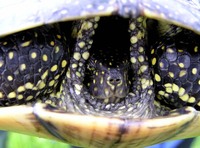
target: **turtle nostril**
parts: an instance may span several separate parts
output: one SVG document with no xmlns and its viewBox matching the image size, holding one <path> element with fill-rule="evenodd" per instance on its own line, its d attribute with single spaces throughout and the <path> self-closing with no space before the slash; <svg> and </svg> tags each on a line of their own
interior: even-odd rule
<svg viewBox="0 0 200 148">
<path fill-rule="evenodd" d="M 112 78 L 109 80 L 111 84 L 116 85 L 120 83 L 121 81 L 121 79 L 119 78 L 114 79 L 116 78 L 114 78 Z"/>
<path fill-rule="evenodd" d="M 116 79 L 116 82 L 119 83 L 120 83 L 121 79 Z"/>
</svg>

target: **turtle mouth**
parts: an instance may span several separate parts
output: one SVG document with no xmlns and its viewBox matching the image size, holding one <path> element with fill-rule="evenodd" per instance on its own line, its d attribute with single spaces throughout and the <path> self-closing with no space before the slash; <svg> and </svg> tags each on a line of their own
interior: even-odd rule
<svg viewBox="0 0 200 148">
<path fill-rule="evenodd" d="M 77 112 L 82 114 L 86 114 L 117 117 L 122 116 L 138 118 L 145 117 L 155 117 L 153 100 L 154 101 L 153 89 L 152 82 L 148 69 L 148 64 L 142 60 L 146 59 L 144 56 L 138 57 L 135 55 L 131 55 L 131 50 L 141 50 L 142 55 L 144 52 L 143 47 L 132 47 L 130 42 L 131 38 L 130 28 L 132 20 L 118 17 L 118 16 L 101 18 L 98 23 L 93 23 L 97 18 L 86 20 L 81 23 L 87 26 L 85 30 L 76 34 L 82 35 L 77 40 L 78 47 L 74 47 L 75 49 L 73 57 L 70 61 L 70 64 L 67 75 L 68 76 L 66 86 L 63 83 L 64 93 L 64 105 L 69 112 Z M 121 96 L 117 92 L 113 94 L 112 90 L 104 86 L 100 88 L 100 83 L 95 83 L 102 77 L 98 77 L 96 71 L 92 73 L 97 76 L 95 79 L 87 73 L 91 73 L 91 68 L 92 69 L 96 69 L 93 67 L 89 67 L 89 72 L 87 72 L 87 65 L 97 65 L 97 64 L 101 66 L 101 73 L 106 73 L 113 68 L 123 70 L 127 68 L 128 70 L 122 74 L 126 77 L 123 81 L 124 85 L 116 91 L 124 91 Z M 108 94 L 112 94 L 114 95 L 105 95 L 102 100 L 97 98 L 102 98 L 102 93 L 95 95 L 91 92 L 96 89 L 101 92 L 107 90 L 109 90 Z M 140 58 L 142 69 L 135 71 L 140 67 L 133 63 L 134 58 Z M 86 58 L 83 57 L 83 53 L 88 52 L 89 47 L 91 56 Z M 83 49 L 88 51 L 81 51 L 80 47 L 80 42 L 84 45 Z M 89 82 L 91 86 L 91 81 L 95 82 L 90 89 L 87 85 Z M 83 58 L 83 59 L 77 57 L 79 51 Z M 76 76 L 79 69 L 80 75 Z M 146 85 L 143 89 L 142 82 Z M 83 41 L 79 41 L 80 38 L 84 38 Z M 87 35 L 91 33 L 90 39 Z M 113 86 L 117 89 L 117 84 Z M 142 34 L 140 31 L 138 35 Z M 72 67 L 76 64 L 75 68 Z M 96 26 L 99 25 L 96 30 Z M 94 32 L 95 29 L 95 36 Z"/>
</svg>

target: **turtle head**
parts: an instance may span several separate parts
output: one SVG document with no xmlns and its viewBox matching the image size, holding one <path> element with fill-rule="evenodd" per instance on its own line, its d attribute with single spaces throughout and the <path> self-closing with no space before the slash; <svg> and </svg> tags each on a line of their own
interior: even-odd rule
<svg viewBox="0 0 200 148">
<path fill-rule="evenodd" d="M 119 59 L 117 63 L 113 63 L 112 60 L 105 60 L 105 58 L 102 58 L 103 62 L 98 61 L 93 59 L 95 58 L 91 58 L 90 62 L 90 66 L 89 66 L 92 71 L 89 84 L 89 90 L 92 96 L 97 99 L 102 99 L 104 103 L 114 103 L 118 102 L 123 98 L 129 93 L 128 71 L 129 68 L 128 61 L 125 60 L 121 61 L 121 58 L 117 58 Z M 113 64 L 115 64 L 115 67 L 113 67 Z M 121 62 L 120 64 L 118 63 Z"/>
</svg>

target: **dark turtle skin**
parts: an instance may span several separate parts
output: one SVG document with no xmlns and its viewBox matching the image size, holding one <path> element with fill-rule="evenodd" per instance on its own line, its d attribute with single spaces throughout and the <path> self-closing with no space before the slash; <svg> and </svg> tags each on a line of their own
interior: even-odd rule
<svg viewBox="0 0 200 148">
<path fill-rule="evenodd" d="M 49 98 L 52 93 L 59 91 L 59 87 L 62 76 L 66 71 L 67 64 L 69 60 L 70 55 L 68 46 L 64 37 L 57 27 L 48 25 L 24 31 L 11 35 L 5 37 L 0 39 L 0 85 L 0 106 L 8 106 L 18 104 L 26 104 L 30 102 L 34 102 L 38 99 L 44 102 L 45 98 Z M 49 103 L 52 103 L 51 100 L 48 100 Z"/>
<path fill-rule="evenodd" d="M 198 110 L 200 109 L 200 74 L 199 51 L 200 44 L 199 43 L 200 37 L 193 32 L 173 25 L 169 25 L 169 30 L 164 34 L 160 37 L 156 44 L 154 44 L 151 50 L 151 63 L 154 70 L 153 73 L 155 83 L 157 98 L 159 100 L 163 100 L 163 104 L 172 108 L 180 108 L 184 106 L 192 106 Z"/>
<path fill-rule="evenodd" d="M 145 52 L 145 48 L 146 44 L 144 39 L 145 33 L 144 26 L 140 23 L 145 20 L 141 17 L 137 19 L 123 19 L 116 16 L 112 18 L 102 18 L 102 21 L 99 17 L 83 20 L 74 26 L 77 35 L 74 50 L 67 73 L 67 77 L 65 81 L 63 81 L 62 88 L 63 89 L 61 94 L 63 102 L 62 106 L 69 112 L 78 112 L 82 114 L 89 114 L 111 116 L 115 116 L 152 117 L 157 116 L 157 114 L 163 114 L 162 107 L 158 108 L 154 106 L 154 90 L 153 83 L 149 69 L 149 64 Z M 114 30 L 121 29 L 126 32 L 123 38 L 117 37 L 121 34 L 115 34 L 111 37 L 105 37 L 103 41 L 99 39 L 102 38 L 102 34 L 109 34 L 113 35 L 112 27 L 115 24 Z M 109 30 L 104 27 L 104 21 L 108 21 L 110 25 Z M 111 55 L 109 52 L 113 53 L 112 56 L 119 59 L 113 61 Z M 92 80 L 89 80 L 88 71 L 94 74 L 90 76 Z M 130 37 L 131 43 L 126 39 Z M 89 57 L 90 49 L 91 51 L 91 59 Z M 88 70 L 84 68 L 88 64 Z M 128 76 L 129 70 L 132 76 Z M 107 42 L 109 38 L 111 42 Z M 117 85 L 121 82 L 121 86 Z M 125 70 L 123 73 L 121 69 Z M 86 82 L 84 81 L 86 76 Z M 142 108 L 137 106 L 143 106 Z M 103 29 L 105 32 L 102 33 Z M 90 86 L 88 87 L 88 82 Z"/>
</svg>

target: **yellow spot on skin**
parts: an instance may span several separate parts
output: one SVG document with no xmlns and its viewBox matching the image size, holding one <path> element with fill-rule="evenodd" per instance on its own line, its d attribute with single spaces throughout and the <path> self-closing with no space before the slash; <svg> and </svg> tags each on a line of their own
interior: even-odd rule
<svg viewBox="0 0 200 148">
<path fill-rule="evenodd" d="M 37 57 L 37 53 L 36 52 L 32 52 L 34 53 L 31 53 L 31 58 L 34 59 Z"/>
<path fill-rule="evenodd" d="M 180 53 L 184 51 L 182 49 L 178 49 L 178 53 L 179 51 Z"/>
<path fill-rule="evenodd" d="M 42 74 L 41 79 L 43 80 L 47 78 L 48 74 L 48 70 L 47 70 Z"/>
<path fill-rule="evenodd" d="M 185 102 L 187 102 L 189 98 L 189 96 L 190 95 L 186 94 L 182 96 L 180 96 L 180 99 Z"/>
<path fill-rule="evenodd" d="M 103 84 L 103 77 L 100 77 L 100 84 Z"/>
<path fill-rule="evenodd" d="M 0 92 L 0 98 L 3 98 L 4 96 L 3 92 Z"/>
<path fill-rule="evenodd" d="M 95 78 L 94 80 L 93 78 L 93 84 L 97 83 L 96 82 Z"/>
<path fill-rule="evenodd" d="M 131 43 L 134 44 L 138 42 L 138 40 L 136 36 L 132 36 L 130 40 Z"/>
<path fill-rule="evenodd" d="M 143 47 L 139 47 L 139 51 L 141 54 L 144 50 L 144 48 Z"/>
<path fill-rule="evenodd" d="M 196 104 L 199 106 L 200 106 L 200 101 Z"/>
<path fill-rule="evenodd" d="M 133 63 L 133 64 L 137 62 L 135 61 L 137 61 L 135 57 L 131 57 L 131 63 Z"/>
<path fill-rule="evenodd" d="M 180 63 L 178 64 L 180 68 L 184 68 L 184 64 L 182 63 Z"/>
<path fill-rule="evenodd" d="M 54 41 L 51 41 L 50 44 L 52 46 L 56 45 L 55 44 Z"/>
<path fill-rule="evenodd" d="M 155 58 L 154 59 L 153 57 L 152 62 L 153 67 L 156 63 L 157 59 Z"/>
<path fill-rule="evenodd" d="M 57 53 L 61 50 L 60 49 L 57 45 L 55 48 L 55 53 Z"/>
<path fill-rule="evenodd" d="M 140 24 L 143 20 L 143 18 L 142 17 L 138 17 L 137 20 Z"/>
<path fill-rule="evenodd" d="M 147 79 L 146 78 L 142 78 L 141 81 L 141 83 L 142 85 L 146 83 Z"/>
<path fill-rule="evenodd" d="M 25 84 L 25 88 L 28 89 L 32 89 L 34 85 L 30 82 L 28 82 Z"/>
<path fill-rule="evenodd" d="M 13 59 L 14 55 L 14 52 L 10 52 L 9 51 L 8 56 L 10 60 Z"/>
<path fill-rule="evenodd" d="M 73 63 L 72 66 L 72 68 L 77 68 L 79 66 L 77 64 Z"/>
<path fill-rule="evenodd" d="M 17 96 L 18 101 L 19 100 L 23 99 L 23 94 L 22 96 L 21 94 Z"/>
<path fill-rule="evenodd" d="M 17 88 L 17 92 L 24 92 L 25 91 L 25 87 L 24 86 L 20 86 Z"/>
<path fill-rule="evenodd" d="M 80 95 L 81 92 L 79 90 L 75 89 L 75 93 L 78 95 Z"/>
<path fill-rule="evenodd" d="M 159 65 L 162 69 L 164 66 L 163 62 L 160 62 Z"/>
<path fill-rule="evenodd" d="M 148 67 L 146 65 L 142 65 L 140 68 L 140 72 L 144 73 L 147 69 Z"/>
<path fill-rule="evenodd" d="M 51 80 L 48 85 L 51 86 L 53 86 L 55 84 L 55 80 Z"/>
<path fill-rule="evenodd" d="M 172 87 L 172 84 L 171 83 L 167 83 L 163 85 L 166 87 Z"/>
<path fill-rule="evenodd" d="M 9 99 L 14 98 L 16 98 L 16 93 L 14 92 L 10 92 L 7 96 Z"/>
<path fill-rule="evenodd" d="M 182 87 L 181 87 L 178 92 L 179 97 L 180 96 L 183 96 L 185 92 L 185 89 Z"/>
<path fill-rule="evenodd" d="M 81 76 L 80 72 L 76 72 L 76 76 L 81 77 Z"/>
<path fill-rule="evenodd" d="M 150 95 L 154 92 L 152 90 L 148 90 L 148 94 Z"/>
<path fill-rule="evenodd" d="M 61 35 L 57 35 L 55 36 L 59 39 L 61 39 Z"/>
<path fill-rule="evenodd" d="M 109 95 L 109 91 L 106 87 L 104 90 L 105 95 L 108 96 Z"/>
<path fill-rule="evenodd" d="M 83 42 L 79 42 L 78 44 L 80 48 L 83 48 L 85 46 L 85 42 L 81 41 Z"/>
<path fill-rule="evenodd" d="M 73 56 L 74 59 L 78 61 L 79 59 L 80 61 L 81 56 L 82 55 L 78 52 L 75 52 Z"/>
<path fill-rule="evenodd" d="M 200 80 L 198 80 L 198 84 L 200 85 Z"/>
<path fill-rule="evenodd" d="M 96 87 L 94 87 L 94 91 L 98 91 L 98 88 Z"/>
<path fill-rule="evenodd" d="M 64 68 L 66 67 L 67 63 L 66 59 L 65 61 L 64 59 L 61 64 L 61 67 Z"/>
<path fill-rule="evenodd" d="M 7 76 L 8 81 L 12 81 L 13 79 L 13 77 L 9 75 L 10 76 Z"/>
<path fill-rule="evenodd" d="M 140 30 L 137 35 L 137 39 L 142 39 L 144 36 L 144 32 L 143 34 Z"/>
<path fill-rule="evenodd" d="M 179 77 L 182 77 L 186 75 L 187 74 L 186 70 L 181 70 L 179 74 Z"/>
<path fill-rule="evenodd" d="M 151 79 L 150 81 L 150 86 L 154 85 L 153 84 L 153 81 Z"/>
<path fill-rule="evenodd" d="M 20 66 L 20 70 L 23 71 L 26 69 L 26 64 L 21 64 Z"/>
<path fill-rule="evenodd" d="M 58 66 L 57 65 L 53 65 L 55 66 L 52 66 L 50 70 L 51 72 L 55 72 L 57 70 Z"/>
<path fill-rule="evenodd" d="M 167 93 L 172 93 L 173 92 L 172 89 L 173 88 L 167 87 L 166 90 Z"/>
<path fill-rule="evenodd" d="M 179 86 L 173 83 L 172 86 L 172 90 L 176 92 L 180 91 L 179 90 Z"/>
<path fill-rule="evenodd" d="M 161 77 L 157 74 L 156 75 L 155 73 L 154 78 L 157 82 L 160 82 L 161 81 Z"/>
<path fill-rule="evenodd" d="M 82 55 L 83 59 L 86 60 L 89 58 L 89 52 L 84 52 Z"/>
<path fill-rule="evenodd" d="M 169 94 L 165 93 L 164 96 L 165 98 L 169 98 Z"/>
<path fill-rule="evenodd" d="M 154 54 L 155 50 L 156 49 L 152 49 L 151 52 L 151 54 Z"/>
<path fill-rule="evenodd" d="M 195 103 L 196 99 L 194 97 L 190 97 L 188 100 L 189 103 Z"/>
<path fill-rule="evenodd" d="M 170 48 L 167 48 L 166 52 L 170 53 L 174 53 L 174 50 Z"/>
<path fill-rule="evenodd" d="M 21 44 L 21 47 L 26 47 L 30 45 L 31 41 L 32 40 L 28 41 L 27 41 Z"/>
<path fill-rule="evenodd" d="M 32 98 L 33 100 L 33 96 L 31 95 L 27 97 L 26 100 L 27 101 L 31 100 Z"/>
<path fill-rule="evenodd" d="M 67 78 L 71 78 L 70 74 L 70 70 L 68 70 L 66 74 Z"/>
<path fill-rule="evenodd" d="M 42 89 L 47 85 L 42 81 L 40 81 L 38 88 L 41 89 Z"/>
<path fill-rule="evenodd" d="M 7 46 L 7 42 L 3 42 L 4 47 L 6 44 Z"/>
<path fill-rule="evenodd" d="M 195 46 L 194 48 L 194 52 L 198 52 L 198 46 Z"/>
<path fill-rule="evenodd" d="M 165 92 L 163 91 L 160 91 L 157 93 L 161 95 L 164 96 Z"/>
<path fill-rule="evenodd" d="M 144 62 L 144 56 L 139 56 L 138 59 L 140 63 Z"/>
<path fill-rule="evenodd" d="M 0 66 L 1 68 L 4 64 L 4 61 L 2 60 L 0 60 Z"/>
<path fill-rule="evenodd" d="M 130 30 L 134 30 L 136 27 L 134 23 L 131 23 L 129 26 Z"/>
<path fill-rule="evenodd" d="M 76 84 L 74 85 L 77 90 L 81 91 L 82 87 L 82 85 L 78 84 Z"/>
<path fill-rule="evenodd" d="M 54 79 L 56 80 L 61 76 L 59 74 L 55 76 Z"/>
<path fill-rule="evenodd" d="M 165 48 L 165 46 L 162 46 L 161 49 L 164 50 Z"/>
<path fill-rule="evenodd" d="M 192 68 L 192 74 L 195 75 L 197 74 L 197 68 Z"/>
<path fill-rule="evenodd" d="M 171 78 L 174 78 L 174 73 L 170 72 L 168 73 Z"/>
<path fill-rule="evenodd" d="M 46 62 L 47 60 L 48 62 L 48 57 L 45 53 L 42 57 L 42 60 Z"/>
</svg>

